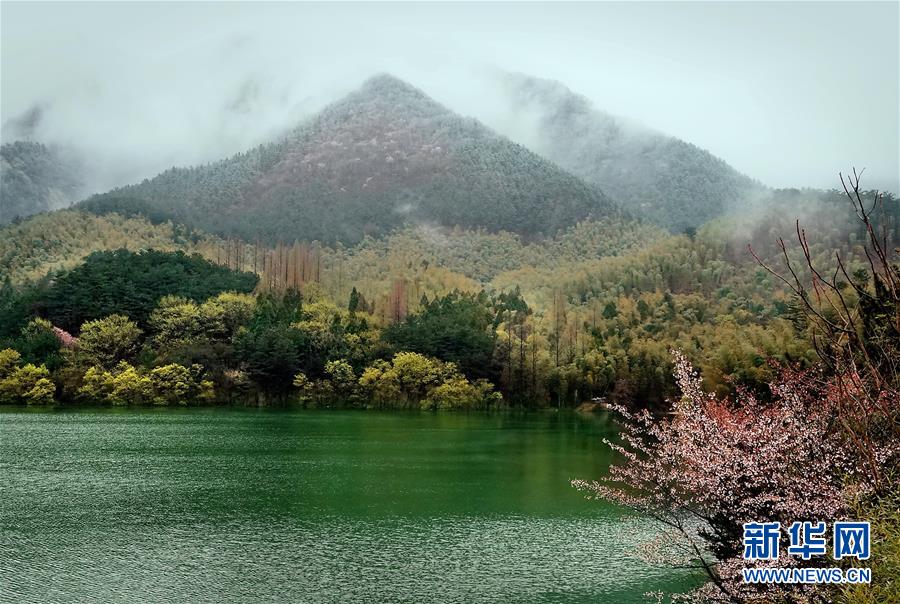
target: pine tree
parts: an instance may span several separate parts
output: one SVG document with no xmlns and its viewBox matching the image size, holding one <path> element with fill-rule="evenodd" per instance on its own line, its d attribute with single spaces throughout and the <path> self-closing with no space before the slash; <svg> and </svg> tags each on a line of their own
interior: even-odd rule
<svg viewBox="0 0 900 604">
<path fill-rule="evenodd" d="M 359 307 L 360 301 L 359 294 L 355 286 L 353 287 L 349 297 L 348 310 L 351 314 L 355 314 Z"/>
</svg>

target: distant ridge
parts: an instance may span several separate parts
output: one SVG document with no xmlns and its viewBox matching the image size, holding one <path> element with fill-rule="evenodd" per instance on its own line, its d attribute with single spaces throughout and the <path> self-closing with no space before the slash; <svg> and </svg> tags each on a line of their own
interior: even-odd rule
<svg viewBox="0 0 900 604">
<path fill-rule="evenodd" d="M 64 152 L 57 148 L 30 141 L 15 141 L 0 146 L 0 224 L 42 212 L 64 208 L 76 201 L 83 192 L 82 168 L 72 155 Z"/>
<path fill-rule="evenodd" d="M 512 232 L 528 236 L 549 236 L 586 218 L 618 217 L 620 210 L 597 186 L 588 184 L 531 151 L 499 135 L 473 119 L 457 115 L 407 83 L 387 74 L 369 78 L 360 88 L 303 123 L 282 140 L 206 166 L 170 169 L 154 178 L 89 199 L 82 207 L 94 211 L 133 211 L 172 219 L 219 234 L 270 239 L 302 239 L 353 244 L 367 235 L 381 236 L 408 222 Z"/>
<path fill-rule="evenodd" d="M 533 150 L 590 183 L 602 186 L 605 192 L 635 213 L 675 232 L 693 229 L 740 203 L 746 196 L 761 192 L 765 188 L 707 151 L 681 140 L 626 121 L 599 110 L 586 98 L 575 93 L 559 82 L 515 74 L 505 74 L 501 79 L 514 109 L 536 117 L 537 134 L 529 144 Z"/>
</svg>

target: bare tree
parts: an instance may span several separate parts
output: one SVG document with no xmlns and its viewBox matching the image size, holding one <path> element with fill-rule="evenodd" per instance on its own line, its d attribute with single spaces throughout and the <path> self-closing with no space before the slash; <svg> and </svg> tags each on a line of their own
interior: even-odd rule
<svg viewBox="0 0 900 604">
<path fill-rule="evenodd" d="M 865 232 L 862 248 L 869 270 L 851 270 L 845 257 L 835 251 L 834 266 L 827 272 L 814 261 L 806 231 L 796 221 L 796 235 L 802 254 L 802 261 L 791 260 L 785 240 L 779 237 L 778 243 L 785 266 L 785 271 L 776 270 L 768 264 L 750 247 L 750 252 L 760 265 L 783 283 L 794 293 L 807 320 L 815 349 L 828 370 L 827 377 L 842 409 L 841 422 L 848 436 L 866 464 L 874 487 L 879 491 L 898 476 L 884 476 L 883 461 L 878 459 L 883 443 L 900 441 L 900 269 L 897 262 L 896 231 L 882 193 L 861 191 L 860 180 L 862 173 L 854 170 L 851 176 L 840 175 L 843 190 Z M 890 195 L 889 203 L 897 203 Z"/>
</svg>

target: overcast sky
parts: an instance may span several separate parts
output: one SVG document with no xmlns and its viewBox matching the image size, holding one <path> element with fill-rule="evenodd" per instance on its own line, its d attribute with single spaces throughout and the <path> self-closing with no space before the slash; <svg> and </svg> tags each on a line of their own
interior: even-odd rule
<svg viewBox="0 0 900 604">
<path fill-rule="evenodd" d="M 0 2 L 2 25 L 2 116 L 4 142 L 21 133 L 17 118 L 36 106 L 43 109 L 32 136 L 46 142 L 78 145 L 104 166 L 106 185 L 148 176 L 168 166 L 214 160 L 267 140 L 376 72 L 393 72 L 460 112 L 499 124 L 501 105 L 493 101 L 488 83 L 495 68 L 559 80 L 606 111 L 626 116 L 710 150 L 750 176 L 772 186 L 835 186 L 837 172 L 853 166 L 868 168 L 868 185 L 898 189 L 899 3 L 819 2 L 785 3 L 513 3 L 479 4 L 341 3 L 319 4 L 255 3 L 18 3 Z"/>
</svg>

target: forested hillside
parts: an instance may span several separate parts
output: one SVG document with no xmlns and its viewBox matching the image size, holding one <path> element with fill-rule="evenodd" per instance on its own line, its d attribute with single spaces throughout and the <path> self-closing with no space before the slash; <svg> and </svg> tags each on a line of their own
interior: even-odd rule
<svg viewBox="0 0 900 604">
<path fill-rule="evenodd" d="M 172 223 L 154 224 L 140 216 L 128 217 L 113 213 L 102 215 L 68 209 L 29 218 L 19 223 L 0 227 L 0 275 L 15 284 L 37 280 L 52 272 L 73 267 L 83 262 L 84 257 L 95 251 L 122 249 L 136 250 L 151 249 L 166 251 L 180 250 L 189 253 L 200 253 L 213 259 L 221 247 L 215 238 Z"/>
<path fill-rule="evenodd" d="M 594 396 L 654 405 L 673 392 L 669 348 L 679 347 L 699 369 L 707 387 L 725 393 L 740 385 L 763 393 L 778 369 L 770 361 L 806 365 L 816 360 L 798 306 L 798 300 L 751 258 L 748 243 L 766 262 L 779 263 L 778 238 L 796 236 L 794 217 L 800 218 L 810 239 L 809 252 L 814 261 L 828 267 L 840 250 L 854 279 L 866 279 L 867 262 L 858 245 L 864 236 L 850 208 L 836 192 L 776 191 L 753 213 L 716 219 L 689 235 L 668 235 L 654 227 L 631 223 L 632 229 L 614 230 L 605 222 L 584 221 L 547 240 L 530 241 L 517 234 L 418 226 L 349 246 L 304 242 L 270 244 L 215 238 L 178 226 L 110 213 L 102 216 L 71 210 L 37 217 L 3 229 L 0 271 L 16 278 L 0 290 L 1 337 L 33 363 L 63 342 L 98 330 L 115 340 L 123 329 L 133 343 L 106 370 L 85 382 L 91 359 L 80 354 L 68 363 L 77 371 L 56 376 L 60 395 L 75 400 L 99 396 L 115 401 L 114 384 L 171 364 L 198 368 L 191 379 L 198 397 L 204 379 L 212 385 L 205 395 L 221 400 L 269 399 L 317 404 L 476 406 L 499 404 L 492 392 L 502 395 L 506 405 L 573 405 Z M 153 252 L 93 254 L 84 262 L 76 259 L 92 250 L 121 247 L 200 251 L 210 262 Z M 889 242 L 897 241 L 898 207 L 889 195 L 877 224 Z M 420 384 L 407 392 L 396 384 Z M 788 251 L 795 260 L 800 252 L 796 246 Z M 49 323 L 28 323 L 33 316 Z"/>
<path fill-rule="evenodd" d="M 53 393 L 59 400 L 129 401 L 122 392 L 137 388 L 131 399 L 175 401 L 165 376 L 183 382 L 191 397 L 221 400 L 442 407 L 575 405 L 595 396 L 652 406 L 674 392 L 670 348 L 678 347 L 701 372 L 706 388 L 725 393 L 744 386 L 763 395 L 780 363 L 805 366 L 816 360 L 794 293 L 757 263 L 747 245 L 766 263 L 782 261 L 778 238 L 794 239 L 798 218 L 809 233 L 809 258 L 828 267 L 840 251 L 853 284 L 869 280 L 858 217 L 837 191 L 765 190 L 704 151 L 602 114 L 558 84 L 523 78 L 509 80 L 520 110 L 538 113 L 541 150 L 582 177 L 575 176 L 470 119 L 456 115 L 407 84 L 389 76 L 377 76 L 276 142 L 210 165 L 168 171 L 142 183 L 91 197 L 72 209 L 40 214 L 0 228 L 0 340 L 22 356 L 11 363 L 37 380 L 41 364 L 53 370 Z M 889 249 L 896 240 L 900 209 L 889 194 L 876 222 Z M 588 181 L 611 187 L 631 211 L 624 211 Z M 725 208 L 751 198 L 755 201 L 727 214 Z M 45 147 L 19 147 L 38 158 Z M 46 400 L 49 385 L 33 390 Z"/>
<path fill-rule="evenodd" d="M 763 193 L 763 187 L 710 153 L 692 144 L 611 115 L 595 108 L 589 100 L 574 93 L 558 82 L 517 75 L 509 75 L 504 78 L 504 88 L 510 97 L 513 111 L 527 117 L 530 145 L 535 151 L 588 182 L 599 185 L 615 200 L 639 215 L 676 233 L 694 228 L 730 209 L 740 208 L 747 200 Z"/>
<path fill-rule="evenodd" d="M 83 166 L 69 153 L 34 142 L 18 141 L 0 146 L 0 224 L 8 223 L 17 218 L 23 218 L 37 213 L 64 208 L 75 202 L 84 191 Z"/>
<path fill-rule="evenodd" d="M 282 140 L 207 166 L 172 169 L 152 179 L 93 198 L 83 207 L 100 212 L 144 207 L 144 211 L 217 234 L 269 241 L 301 239 L 356 244 L 366 236 L 382 236 L 408 223 L 513 232 L 527 237 L 550 236 L 587 218 L 623 221 L 621 210 L 596 187 L 568 173 L 530 151 L 492 132 L 475 120 L 458 116 L 406 83 L 387 75 L 371 78 L 358 91 L 329 106 Z"/>
</svg>

